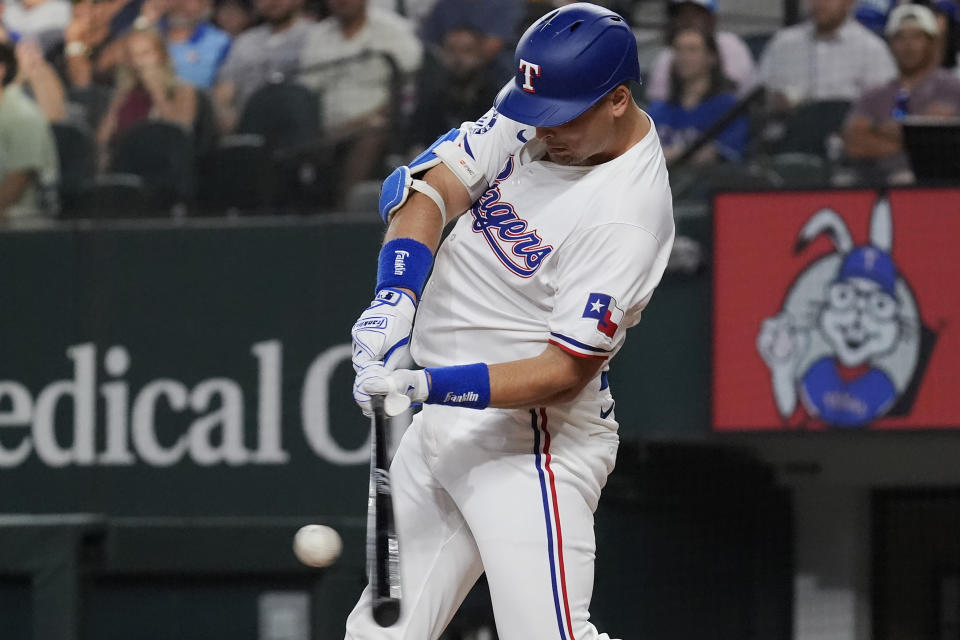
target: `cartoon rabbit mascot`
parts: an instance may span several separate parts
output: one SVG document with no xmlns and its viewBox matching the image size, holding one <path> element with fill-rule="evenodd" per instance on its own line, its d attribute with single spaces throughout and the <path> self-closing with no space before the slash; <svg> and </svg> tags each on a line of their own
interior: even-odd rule
<svg viewBox="0 0 960 640">
<path fill-rule="evenodd" d="M 823 231 L 830 236 L 837 251 L 812 262 L 798 277 L 788 293 L 781 313 L 764 321 L 757 340 L 758 351 L 769 368 L 777 410 L 784 420 L 789 420 L 796 412 L 798 396 L 807 415 L 838 427 L 862 427 L 887 414 L 910 383 L 918 364 L 920 321 L 915 299 L 892 259 L 892 217 L 887 199 L 878 200 L 871 215 L 870 244 L 855 247 L 845 223 L 835 211 L 826 208 L 814 214 L 799 233 L 798 253 Z"/>
</svg>

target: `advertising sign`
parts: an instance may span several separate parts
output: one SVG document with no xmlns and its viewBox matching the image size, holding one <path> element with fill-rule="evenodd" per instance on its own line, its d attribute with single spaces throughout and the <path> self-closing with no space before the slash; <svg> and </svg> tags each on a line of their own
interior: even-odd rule
<svg viewBox="0 0 960 640">
<path fill-rule="evenodd" d="M 0 284 L 4 305 L 0 320 L 0 476 L 4 489 L 0 513 L 89 512 L 127 516 L 150 515 L 219 516 L 322 514 L 348 515 L 365 513 L 369 423 L 351 401 L 350 326 L 373 294 L 373 264 L 382 232 L 382 225 L 260 221 L 256 222 L 59 229 L 0 233 Z"/>
<path fill-rule="evenodd" d="M 718 195 L 715 202 L 712 406 L 714 431 L 821 429 L 934 429 L 960 426 L 960 396 L 955 383 L 960 355 L 960 295 L 960 271 L 955 247 L 960 236 L 960 190 L 915 190 L 788 192 Z"/>
</svg>

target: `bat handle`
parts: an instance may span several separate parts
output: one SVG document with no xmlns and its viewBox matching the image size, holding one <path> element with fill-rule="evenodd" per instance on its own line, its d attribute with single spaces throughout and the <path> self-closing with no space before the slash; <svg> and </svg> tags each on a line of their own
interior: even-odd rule
<svg viewBox="0 0 960 640">
<path fill-rule="evenodd" d="M 370 395 L 370 402 L 373 413 L 375 424 L 377 426 L 381 426 L 383 422 L 385 414 L 384 413 L 384 404 L 385 396 L 381 395 Z"/>
<path fill-rule="evenodd" d="M 388 433 L 387 424 L 387 415 L 385 411 L 385 397 L 380 395 L 373 395 L 371 398 L 371 405 L 373 412 L 373 430 L 374 450 L 376 466 L 384 470 L 389 468 L 388 452 L 389 446 L 387 440 Z"/>
</svg>

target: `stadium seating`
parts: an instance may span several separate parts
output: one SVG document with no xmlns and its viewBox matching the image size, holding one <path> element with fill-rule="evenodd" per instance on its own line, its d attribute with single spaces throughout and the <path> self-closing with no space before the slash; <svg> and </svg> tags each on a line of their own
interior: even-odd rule
<svg viewBox="0 0 960 640">
<path fill-rule="evenodd" d="M 133 174 L 141 177 L 150 197 L 150 213 L 169 212 L 172 206 L 190 203 L 193 197 L 195 168 L 193 136 L 177 124 L 156 120 L 151 120 L 135 124 L 121 134 L 115 146 L 111 169 L 115 173 Z"/>
</svg>

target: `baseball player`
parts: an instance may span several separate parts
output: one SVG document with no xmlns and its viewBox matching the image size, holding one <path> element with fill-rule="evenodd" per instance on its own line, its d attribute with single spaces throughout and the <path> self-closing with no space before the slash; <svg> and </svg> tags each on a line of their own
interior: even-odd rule
<svg viewBox="0 0 960 640">
<path fill-rule="evenodd" d="M 402 612 L 396 625 L 381 630 L 371 618 L 369 586 L 346 622 L 346 639 L 437 639 L 478 577 L 486 571 L 499 637 L 503 640 L 592 640 L 603 637 L 589 621 L 595 547 L 592 517 L 618 449 L 617 423 L 606 371 L 663 275 L 674 237 L 671 197 L 662 151 L 650 119 L 632 100 L 629 83 L 640 79 L 635 38 L 621 16 L 593 4 L 575 3 L 550 12 L 525 31 L 515 51 L 516 76 L 499 92 L 491 112 L 446 134 L 407 167 L 400 167 L 384 182 L 379 209 L 389 224 L 380 257 L 376 298 L 354 326 L 355 399 L 367 413 L 371 394 L 386 395 L 387 413 L 396 413 L 411 401 L 424 404 L 399 444 L 391 469 L 401 560 Z M 441 230 L 456 217 L 455 225 L 440 246 Z M 408 352 L 420 369 L 403 368 Z"/>
</svg>

